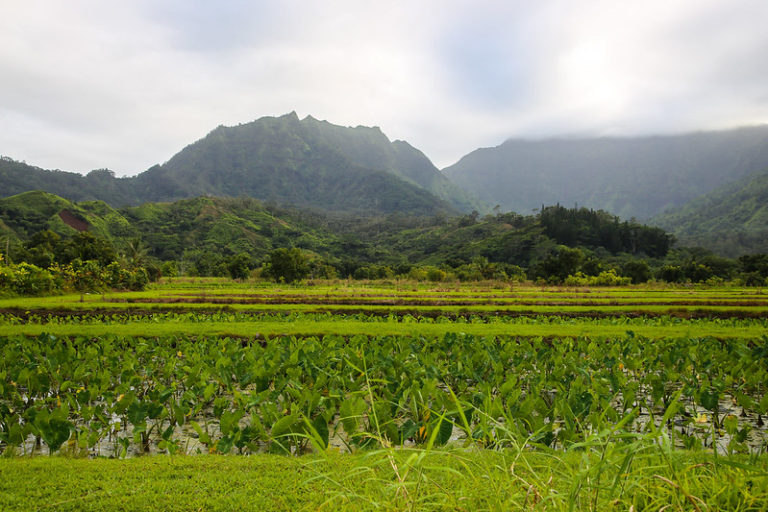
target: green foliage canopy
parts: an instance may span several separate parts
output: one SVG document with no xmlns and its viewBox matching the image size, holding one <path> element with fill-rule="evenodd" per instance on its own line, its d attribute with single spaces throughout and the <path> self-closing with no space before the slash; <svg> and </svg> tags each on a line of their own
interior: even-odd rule
<svg viewBox="0 0 768 512">
<path fill-rule="evenodd" d="M 271 252 L 269 258 L 268 274 L 275 279 L 290 283 L 303 279 L 308 275 L 310 270 L 308 257 L 298 248 L 280 248 Z"/>
</svg>

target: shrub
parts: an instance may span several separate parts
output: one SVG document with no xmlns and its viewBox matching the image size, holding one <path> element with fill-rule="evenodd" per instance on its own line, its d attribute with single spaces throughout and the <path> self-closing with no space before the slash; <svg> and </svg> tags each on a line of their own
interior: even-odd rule
<svg viewBox="0 0 768 512">
<path fill-rule="evenodd" d="M 160 272 L 162 276 L 167 277 L 178 277 L 178 266 L 177 262 L 172 260 L 173 261 L 167 261 L 163 262 L 160 268 Z"/>
<path fill-rule="evenodd" d="M 269 261 L 264 271 L 265 274 L 271 276 L 277 281 L 281 281 L 289 283 L 303 279 L 308 275 L 309 271 L 308 258 L 299 248 L 281 248 L 275 250 L 270 253 Z"/>
<path fill-rule="evenodd" d="M 418 281 L 422 281 L 427 279 L 427 270 L 422 267 L 412 267 L 407 274 L 409 279 Z"/>
<path fill-rule="evenodd" d="M 363 266 L 356 269 L 353 274 L 353 278 L 358 279 L 387 279 L 394 276 L 394 272 L 390 267 L 383 265 L 377 265 L 373 264 Z"/>
<path fill-rule="evenodd" d="M 634 284 L 645 283 L 651 278 L 650 268 L 646 260 L 632 260 L 625 263 L 623 267 L 623 274 L 630 277 Z"/>
<path fill-rule="evenodd" d="M 426 273 L 427 279 L 432 282 L 439 282 L 445 280 L 446 276 L 446 272 L 438 268 L 434 267 L 429 267 Z"/>
<path fill-rule="evenodd" d="M 21 295 L 37 295 L 51 293 L 54 288 L 54 279 L 50 272 L 28 263 L 19 263 L 21 264 L 0 267 L 0 289 Z"/>
<path fill-rule="evenodd" d="M 246 252 L 242 252 L 228 259 L 226 265 L 230 276 L 234 279 L 242 280 L 247 279 L 250 273 L 250 257 Z"/>
<path fill-rule="evenodd" d="M 613 268 L 609 270 L 601 272 L 598 276 L 588 276 L 580 272 L 573 275 L 570 275 L 565 279 L 564 284 L 568 286 L 619 286 L 628 285 L 632 282 L 631 278 L 627 277 L 618 276 Z"/>
</svg>

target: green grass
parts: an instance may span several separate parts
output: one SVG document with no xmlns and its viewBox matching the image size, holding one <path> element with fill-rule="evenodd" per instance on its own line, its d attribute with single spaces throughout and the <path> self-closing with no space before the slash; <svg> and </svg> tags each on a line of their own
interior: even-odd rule
<svg viewBox="0 0 768 512">
<path fill-rule="evenodd" d="M 751 469 L 715 464 L 707 453 L 676 453 L 667 458 L 659 448 L 637 452 L 630 467 L 622 468 L 620 460 L 594 452 L 551 453 L 524 451 L 453 451 L 383 450 L 344 455 L 290 457 L 264 454 L 247 457 L 204 456 L 186 457 L 146 457 L 123 460 L 97 459 L 90 460 L 55 457 L 0 459 L 0 510 L 112 511 L 117 510 L 260 510 L 517 510 L 524 509 L 555 510 L 657 510 L 670 504 L 672 510 L 764 510 L 768 505 L 767 458 L 735 461 Z"/>
</svg>

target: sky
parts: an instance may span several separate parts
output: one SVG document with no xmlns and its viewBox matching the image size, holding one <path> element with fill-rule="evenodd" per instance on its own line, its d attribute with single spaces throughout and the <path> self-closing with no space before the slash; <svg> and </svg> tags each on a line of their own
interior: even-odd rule
<svg viewBox="0 0 768 512">
<path fill-rule="evenodd" d="M 106 167 L 121 175 L 134 175 L 162 162 L 219 125 L 234 125 L 293 111 L 344 126 L 378 126 L 391 139 L 405 140 L 424 152 L 440 169 L 477 148 L 495 146 L 510 138 L 543 138 L 559 136 L 623 136 L 676 133 L 768 123 L 768 3 L 764 0 L 545 0 L 469 1 L 437 0 L 369 2 L 365 1 L 109 0 L 0 0 L 0 154 L 44 168 L 83 172 Z"/>
</svg>

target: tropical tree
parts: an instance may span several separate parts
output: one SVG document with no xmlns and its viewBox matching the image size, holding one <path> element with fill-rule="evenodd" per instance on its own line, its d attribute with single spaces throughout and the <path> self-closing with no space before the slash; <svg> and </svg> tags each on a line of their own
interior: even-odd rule
<svg viewBox="0 0 768 512">
<path fill-rule="evenodd" d="M 631 278 L 634 284 L 648 282 L 651 276 L 651 270 L 646 260 L 629 260 L 623 266 L 623 274 Z"/>
<path fill-rule="evenodd" d="M 137 267 L 145 265 L 147 261 L 147 257 L 150 249 L 139 239 L 133 239 L 135 240 L 128 241 L 127 244 L 125 255 L 128 264 L 132 267 Z"/>
<path fill-rule="evenodd" d="M 250 271 L 250 257 L 246 252 L 242 252 L 229 258 L 226 265 L 230 275 L 234 279 L 244 280 L 248 278 Z"/>
<path fill-rule="evenodd" d="M 534 267 L 533 272 L 536 277 L 543 277 L 549 279 L 561 281 L 580 270 L 581 265 L 584 260 L 584 253 L 578 248 L 573 248 L 563 245 L 559 245 L 541 262 Z"/>
<path fill-rule="evenodd" d="M 290 283 L 302 279 L 308 275 L 309 271 L 308 257 L 298 248 L 280 248 L 271 252 L 266 273 L 272 276 L 275 280 Z"/>
</svg>

